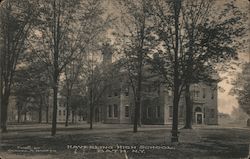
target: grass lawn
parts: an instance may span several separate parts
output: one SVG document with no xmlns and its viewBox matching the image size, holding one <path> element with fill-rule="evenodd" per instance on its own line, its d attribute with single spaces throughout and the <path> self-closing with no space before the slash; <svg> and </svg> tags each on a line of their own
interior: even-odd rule
<svg viewBox="0 0 250 159">
<path fill-rule="evenodd" d="M 62 125 L 58 126 L 57 136 L 53 137 L 50 136 L 50 125 L 42 124 L 38 125 L 34 124 L 32 125 L 10 125 L 9 132 L 5 134 L 1 134 L 0 145 L 0 158 L 7 159 L 92 159 L 117 159 L 121 158 L 136 159 L 143 159 L 194 158 L 198 159 L 203 158 L 209 158 L 213 159 L 222 158 L 234 158 L 236 159 L 245 158 L 249 155 L 250 133 L 250 128 L 233 128 L 217 126 L 195 127 L 191 130 L 187 130 L 181 129 L 179 138 L 180 142 L 177 144 L 171 144 L 170 140 L 171 134 L 171 128 L 166 126 L 144 126 L 140 128 L 138 133 L 132 133 L 132 125 L 95 125 L 94 130 L 89 130 L 86 124 L 80 125 L 76 125 L 66 128 Z"/>
</svg>

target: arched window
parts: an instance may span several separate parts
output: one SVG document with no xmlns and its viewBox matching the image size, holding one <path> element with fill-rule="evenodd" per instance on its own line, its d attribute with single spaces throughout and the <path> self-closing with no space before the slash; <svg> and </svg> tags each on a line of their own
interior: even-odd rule
<svg viewBox="0 0 250 159">
<path fill-rule="evenodd" d="M 202 109 L 200 107 L 196 107 L 195 110 L 195 112 L 202 112 Z"/>
</svg>

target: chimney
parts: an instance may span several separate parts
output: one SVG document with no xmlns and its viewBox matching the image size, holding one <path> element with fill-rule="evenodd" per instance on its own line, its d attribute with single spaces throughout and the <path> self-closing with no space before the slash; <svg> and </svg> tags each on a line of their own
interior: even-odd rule
<svg viewBox="0 0 250 159">
<path fill-rule="evenodd" d="M 104 43 L 103 46 L 102 50 L 103 60 L 103 64 L 111 64 L 112 62 L 112 57 L 113 51 L 112 46 L 108 43 Z"/>
</svg>

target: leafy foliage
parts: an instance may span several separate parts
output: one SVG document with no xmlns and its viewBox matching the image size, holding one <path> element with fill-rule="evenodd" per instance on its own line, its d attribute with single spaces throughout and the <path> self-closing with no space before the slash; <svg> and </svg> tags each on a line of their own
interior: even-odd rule
<svg viewBox="0 0 250 159">
<path fill-rule="evenodd" d="M 234 86 L 230 93 L 237 96 L 240 108 L 245 111 L 249 116 L 250 114 L 250 63 L 245 63 L 247 64 L 244 64 L 242 72 L 238 74 L 238 76 L 235 81 L 234 84 Z"/>
</svg>

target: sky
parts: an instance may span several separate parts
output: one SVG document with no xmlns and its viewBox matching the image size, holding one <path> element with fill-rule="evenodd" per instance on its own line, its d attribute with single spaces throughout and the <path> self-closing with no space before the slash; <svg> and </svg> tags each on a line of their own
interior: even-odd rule
<svg viewBox="0 0 250 159">
<path fill-rule="evenodd" d="M 229 114 L 232 112 L 233 108 L 233 107 L 238 108 L 238 102 L 235 96 L 230 95 L 228 94 L 230 90 L 233 86 L 230 84 L 230 80 L 227 79 L 235 79 L 238 73 L 241 72 L 241 69 L 239 68 L 238 67 L 234 73 L 220 73 L 221 76 L 226 76 L 229 78 L 219 82 L 221 83 L 217 84 L 225 90 L 224 92 L 218 91 L 218 108 L 219 112 L 221 112 Z M 250 62 L 250 44 L 243 52 L 239 52 L 239 62 L 243 63 L 246 62 Z M 243 12 L 248 13 L 248 17 L 249 17 L 250 3 L 248 0 L 235 0 L 235 3 L 240 7 Z M 222 3 L 226 0 L 217 0 L 221 3 Z M 250 34 L 248 30 L 248 42 L 249 40 Z M 250 26 L 250 22 L 248 18 L 248 26 Z"/>
<path fill-rule="evenodd" d="M 233 107 L 238 108 L 238 102 L 236 98 L 236 96 L 229 95 L 229 92 L 232 87 L 233 87 L 230 83 L 231 80 L 229 79 L 234 79 L 238 76 L 236 75 L 241 72 L 241 69 L 239 68 L 237 68 L 237 70 L 231 74 L 227 72 L 228 73 L 220 73 L 220 76 L 225 76 L 229 78 L 224 80 L 223 80 L 217 85 L 220 87 L 224 89 L 224 91 L 218 91 L 218 108 L 219 112 L 228 113 L 226 114 L 231 114 Z M 240 53 L 239 56 L 240 59 L 239 60 L 241 63 L 250 62 L 250 52 L 245 52 L 247 53 Z"/>
</svg>

